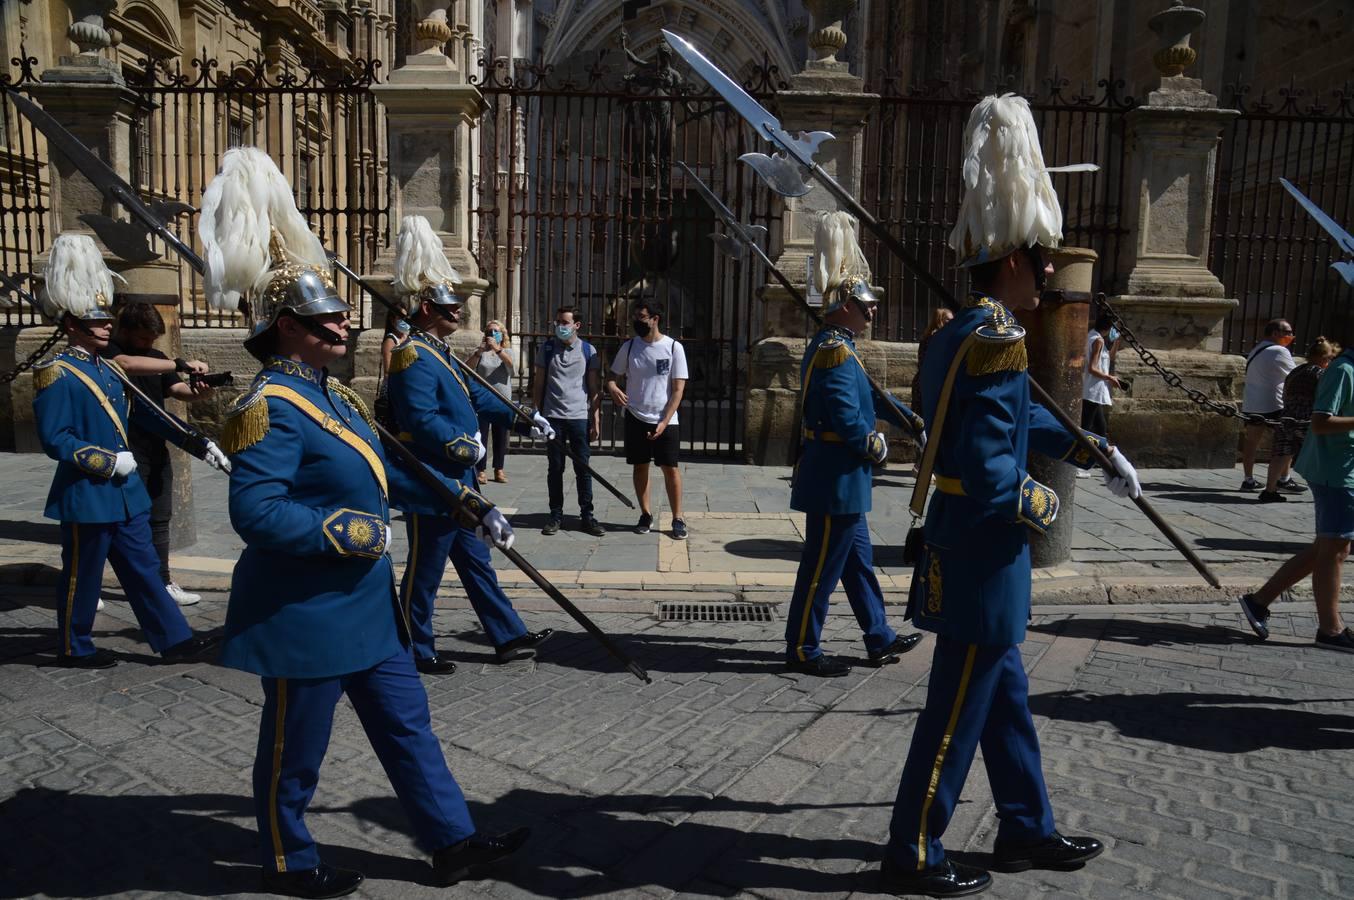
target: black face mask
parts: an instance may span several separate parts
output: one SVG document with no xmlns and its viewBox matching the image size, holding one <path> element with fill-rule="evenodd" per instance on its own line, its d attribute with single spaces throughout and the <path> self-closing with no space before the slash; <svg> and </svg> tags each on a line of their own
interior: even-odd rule
<svg viewBox="0 0 1354 900">
<path fill-rule="evenodd" d="M 632 320 L 632 326 L 635 334 L 640 337 L 645 337 L 651 332 L 651 326 L 647 322 L 640 320 Z"/>
</svg>

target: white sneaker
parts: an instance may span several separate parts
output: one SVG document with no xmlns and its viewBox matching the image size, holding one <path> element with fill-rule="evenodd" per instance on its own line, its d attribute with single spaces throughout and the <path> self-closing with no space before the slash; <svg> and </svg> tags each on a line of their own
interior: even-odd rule
<svg viewBox="0 0 1354 900">
<path fill-rule="evenodd" d="M 1083 470 L 1079 469 L 1076 474 L 1076 478 L 1082 479 L 1087 478 L 1091 478 L 1095 473 L 1090 470 Z"/>
<path fill-rule="evenodd" d="M 104 600 L 100 597 L 97 602 L 96 611 L 103 611 L 106 605 Z"/>
<path fill-rule="evenodd" d="M 173 581 L 166 585 L 166 590 L 170 597 L 180 606 L 190 606 L 199 603 L 202 599 L 200 594 L 185 591 Z"/>
</svg>

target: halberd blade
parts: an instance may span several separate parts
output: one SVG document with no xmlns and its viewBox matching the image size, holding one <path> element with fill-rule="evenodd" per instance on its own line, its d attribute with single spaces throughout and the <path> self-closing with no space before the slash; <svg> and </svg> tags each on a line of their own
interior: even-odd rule
<svg viewBox="0 0 1354 900">
<path fill-rule="evenodd" d="M 800 165 L 783 153 L 777 153 L 769 156 L 761 153 L 748 152 L 738 158 L 754 169 L 771 190 L 783 197 L 794 198 L 805 196 L 810 192 L 811 186 L 803 177 L 803 169 Z"/>
<path fill-rule="evenodd" d="M 1354 256 L 1354 237 L 1290 182 L 1285 178 L 1280 177 L 1279 181 L 1313 219 L 1329 234 L 1333 237 L 1341 251 L 1347 256 Z M 1354 285 L 1354 260 L 1332 262 L 1331 267 L 1336 270 L 1347 283 Z"/>
<path fill-rule="evenodd" d="M 713 231 L 709 236 L 718 248 L 726 255 L 736 260 L 743 260 L 747 254 L 747 248 L 745 244 L 732 236 Z"/>
<path fill-rule="evenodd" d="M 147 263 L 160 258 L 160 254 L 150 248 L 148 240 L 149 233 L 146 228 L 137 223 L 114 219 L 101 214 L 87 213 L 79 216 L 79 220 L 89 226 L 99 238 L 117 257 L 128 262 L 139 264 Z"/>
</svg>

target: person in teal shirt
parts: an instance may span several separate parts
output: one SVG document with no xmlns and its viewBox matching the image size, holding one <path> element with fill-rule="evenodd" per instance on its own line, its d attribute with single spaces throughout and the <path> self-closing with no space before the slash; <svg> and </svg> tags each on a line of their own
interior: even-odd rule
<svg viewBox="0 0 1354 900">
<path fill-rule="evenodd" d="M 1305 577 L 1311 575 L 1319 625 L 1314 641 L 1316 647 L 1354 653 L 1354 632 L 1344 624 L 1339 608 L 1342 571 L 1354 534 L 1354 351 L 1346 349 L 1332 362 L 1318 383 L 1309 435 L 1294 466 L 1312 488 L 1315 514 L 1315 536 L 1313 544 L 1284 563 L 1258 591 L 1240 596 L 1238 603 L 1253 630 L 1262 641 L 1269 636 L 1270 605 L 1283 593 Z"/>
</svg>

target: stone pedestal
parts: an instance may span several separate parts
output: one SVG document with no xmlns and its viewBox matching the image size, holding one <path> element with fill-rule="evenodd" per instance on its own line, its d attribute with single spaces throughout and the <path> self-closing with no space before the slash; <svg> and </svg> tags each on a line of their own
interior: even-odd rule
<svg viewBox="0 0 1354 900">
<path fill-rule="evenodd" d="M 1097 256 L 1094 251 L 1080 248 L 1064 248 L 1047 252 L 1054 269 L 1038 309 L 1017 313 L 1017 318 L 1026 329 L 1030 376 L 1044 388 L 1056 404 L 1076 422 L 1080 420 L 1082 389 L 1082 370 L 1085 358 L 1093 269 Z M 1053 489 L 1060 499 L 1059 517 L 1045 534 L 1031 539 L 1031 558 L 1036 568 L 1061 564 L 1071 558 L 1076 469 L 1064 463 L 1031 452 L 1027 469 L 1033 478 Z"/>
<path fill-rule="evenodd" d="M 472 253 L 472 223 L 469 213 L 474 152 L 473 130 L 486 107 L 479 89 L 466 84 L 464 73 L 441 51 L 442 44 L 452 36 L 444 12 L 434 8 L 417 26 L 417 35 L 426 45 L 420 53 L 410 55 L 386 83 L 371 88 L 386 109 L 392 190 L 389 232 L 376 262 L 377 273 L 389 273 L 393 264 L 395 239 L 404 215 L 423 215 L 440 235 L 449 261 L 465 279 L 459 290 L 466 301 L 462 314 L 466 329 L 479 328 L 481 300 L 488 286 Z"/>
</svg>

